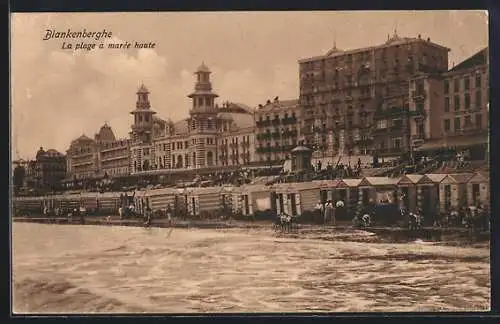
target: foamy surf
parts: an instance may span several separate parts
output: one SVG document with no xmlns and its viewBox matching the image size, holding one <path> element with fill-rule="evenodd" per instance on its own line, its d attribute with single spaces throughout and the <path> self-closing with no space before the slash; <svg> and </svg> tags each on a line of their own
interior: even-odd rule
<svg viewBox="0 0 500 324">
<path fill-rule="evenodd" d="M 408 243 L 397 244 L 315 239 L 308 235 L 277 238 L 268 230 L 237 231 L 193 230 L 175 229 L 169 239 L 165 237 L 169 229 L 156 229 L 150 232 L 140 228 L 124 228 L 118 231 L 108 227 L 47 226 L 36 224 L 13 224 L 13 258 L 15 311 L 26 313 L 126 313 L 149 312 L 161 313 L 210 312 L 309 312 L 315 309 L 334 312 L 345 311 L 447 311 L 488 310 L 490 302 L 489 249 L 483 249 Z M 350 231 L 346 234 L 361 237 L 373 237 L 373 233 Z"/>
</svg>

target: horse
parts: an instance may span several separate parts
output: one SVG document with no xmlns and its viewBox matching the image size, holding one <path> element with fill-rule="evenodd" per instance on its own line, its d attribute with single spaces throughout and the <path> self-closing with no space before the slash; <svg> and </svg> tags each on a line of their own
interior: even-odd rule
<svg viewBox="0 0 500 324">
<path fill-rule="evenodd" d="M 367 213 L 363 215 L 361 219 L 361 223 L 364 228 L 369 227 L 371 224 L 371 216 Z"/>
<path fill-rule="evenodd" d="M 369 213 L 362 213 L 361 216 L 355 216 L 352 221 L 353 227 L 356 228 L 365 228 L 370 226 L 371 224 L 371 217 Z"/>
<path fill-rule="evenodd" d="M 416 213 L 410 212 L 408 213 L 409 223 L 409 229 L 412 230 L 416 230 L 421 228 L 420 215 Z"/>
</svg>

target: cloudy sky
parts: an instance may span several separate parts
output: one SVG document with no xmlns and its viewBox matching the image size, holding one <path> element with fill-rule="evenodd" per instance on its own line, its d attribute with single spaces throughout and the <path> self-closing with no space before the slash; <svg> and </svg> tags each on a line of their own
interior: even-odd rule
<svg viewBox="0 0 500 324">
<path fill-rule="evenodd" d="M 397 32 L 400 36 L 415 37 L 419 34 L 451 49 L 450 66 L 468 57 L 488 44 L 487 15 L 484 11 L 363 12 L 325 12 L 180 13 L 54 13 L 12 14 L 11 24 L 12 140 L 13 157 L 32 158 L 39 147 L 52 148 L 64 152 L 72 139 L 84 134 L 92 136 L 106 120 L 118 137 L 127 137 L 132 117 L 129 113 L 135 106 L 135 92 L 142 81 L 150 89 L 152 106 L 162 118 L 181 119 L 187 115 L 191 103 L 186 96 L 192 89 L 194 84 L 193 72 L 203 60 L 212 70 L 213 87 L 221 99 L 255 106 L 277 96 L 283 99 L 298 98 L 298 59 L 323 54 L 332 47 L 335 39 L 338 48 L 347 49 L 376 45 L 384 42 L 397 25 Z M 66 31 L 69 27 L 73 30 L 101 31 L 105 29 L 112 32 L 114 42 L 156 42 L 156 49 L 96 50 L 61 50 L 63 41 L 58 39 L 43 41 L 46 30 Z"/>
</svg>

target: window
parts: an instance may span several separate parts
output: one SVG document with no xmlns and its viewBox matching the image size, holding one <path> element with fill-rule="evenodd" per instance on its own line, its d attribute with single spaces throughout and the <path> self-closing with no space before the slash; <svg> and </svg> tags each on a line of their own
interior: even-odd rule
<svg viewBox="0 0 500 324">
<path fill-rule="evenodd" d="M 394 141 L 394 148 L 399 149 L 401 148 L 401 144 L 402 140 L 401 138 L 395 138 Z"/>
<path fill-rule="evenodd" d="M 379 129 L 383 129 L 387 128 L 387 120 L 383 119 L 384 120 L 378 120 L 377 123 L 377 128 Z"/>
<path fill-rule="evenodd" d="M 460 109 L 460 97 L 457 95 L 454 96 L 454 101 L 455 111 L 459 111 Z"/>
<path fill-rule="evenodd" d="M 446 80 L 444 82 L 444 92 L 445 94 L 449 94 L 449 82 L 450 81 Z"/>
<path fill-rule="evenodd" d="M 450 99 L 449 97 L 445 97 L 444 107 L 444 111 L 447 112 L 451 111 L 450 110 Z"/>
<path fill-rule="evenodd" d="M 476 88 L 481 88 L 481 76 L 478 72 L 478 74 L 476 74 L 475 83 Z"/>
<path fill-rule="evenodd" d="M 460 130 L 461 127 L 460 122 L 460 118 L 458 117 L 457 116 L 454 120 L 454 126 L 455 132 Z"/>
<path fill-rule="evenodd" d="M 401 128 L 402 126 L 402 119 L 393 119 L 392 122 L 393 127 L 396 128 Z"/>
<path fill-rule="evenodd" d="M 475 108 L 477 109 L 481 108 L 482 105 L 481 90 L 477 90 L 475 94 Z"/>
<path fill-rule="evenodd" d="M 470 82 L 469 77 L 465 77 L 464 80 L 464 90 L 469 90 L 470 86 Z"/>
<path fill-rule="evenodd" d="M 466 116 L 464 122 L 464 128 L 468 128 L 472 126 L 471 116 Z"/>
<path fill-rule="evenodd" d="M 460 84 L 460 79 L 455 79 L 454 82 L 454 91 L 455 93 L 459 92 Z"/>
<path fill-rule="evenodd" d="M 450 121 L 449 119 L 445 119 L 444 122 L 444 130 L 445 132 L 449 132 L 450 130 Z"/>
<path fill-rule="evenodd" d="M 464 98 L 464 108 L 466 109 L 470 109 L 470 95 L 469 93 L 465 93 Z"/>
<path fill-rule="evenodd" d="M 475 116 L 476 128 L 481 129 L 482 129 L 482 115 L 480 114 L 476 114 Z"/>
</svg>

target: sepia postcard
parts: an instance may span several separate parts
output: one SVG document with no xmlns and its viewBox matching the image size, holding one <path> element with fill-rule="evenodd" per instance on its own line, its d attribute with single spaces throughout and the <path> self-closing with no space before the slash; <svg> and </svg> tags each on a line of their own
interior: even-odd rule
<svg viewBox="0 0 500 324">
<path fill-rule="evenodd" d="M 271 313 L 490 312 L 490 196 L 488 11 L 435 11 L 158 12 L 100 13 L 12 13 L 10 23 L 11 75 L 12 311 L 13 315 Z"/>
</svg>

